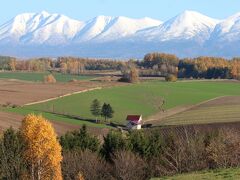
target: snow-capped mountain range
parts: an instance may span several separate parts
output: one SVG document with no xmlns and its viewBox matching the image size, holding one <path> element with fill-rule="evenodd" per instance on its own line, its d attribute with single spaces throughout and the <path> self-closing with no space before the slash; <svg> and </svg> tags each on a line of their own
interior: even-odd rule
<svg viewBox="0 0 240 180">
<path fill-rule="evenodd" d="M 51 14 L 44 11 L 39 13 L 26 13 L 18 15 L 4 24 L 0 25 L 0 55 L 7 55 L 23 57 L 44 56 L 78 56 L 91 57 L 114 58 L 142 58 L 144 54 L 154 51 L 173 53 L 181 57 L 189 57 L 206 55 L 211 56 L 222 56 L 227 57 L 240 56 L 240 12 L 223 20 L 219 20 L 211 18 L 194 11 L 186 11 L 164 22 L 150 18 L 134 19 L 122 16 L 118 17 L 103 16 L 99 16 L 87 21 L 83 21 L 75 20 L 63 15 L 57 14 Z"/>
</svg>

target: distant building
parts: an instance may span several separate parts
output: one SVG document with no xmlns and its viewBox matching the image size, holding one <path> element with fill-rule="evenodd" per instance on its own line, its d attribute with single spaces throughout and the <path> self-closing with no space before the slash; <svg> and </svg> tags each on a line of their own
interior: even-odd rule
<svg viewBox="0 0 240 180">
<path fill-rule="evenodd" d="M 128 129 L 141 129 L 142 121 L 142 115 L 128 115 L 126 119 L 128 121 L 127 126 Z"/>
</svg>

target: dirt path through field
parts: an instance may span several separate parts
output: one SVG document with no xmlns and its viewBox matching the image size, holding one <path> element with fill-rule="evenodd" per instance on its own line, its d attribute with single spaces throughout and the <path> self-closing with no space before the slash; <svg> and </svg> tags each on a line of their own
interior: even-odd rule
<svg viewBox="0 0 240 180">
<path fill-rule="evenodd" d="M 177 114 L 180 113 L 184 112 L 204 104 L 205 106 L 205 104 L 216 100 L 220 100 L 225 97 L 229 97 L 227 96 L 218 96 L 220 97 L 213 98 L 199 103 L 194 105 L 184 106 L 180 106 L 166 110 L 163 112 L 164 111 L 159 112 L 156 114 L 147 118 L 148 119 L 144 120 L 144 123 L 152 123 L 161 121 L 161 120 L 166 118 Z"/>
<path fill-rule="evenodd" d="M 69 93 L 62 95 L 56 97 L 43 100 L 29 103 L 24 104 L 23 106 L 25 106 L 37 104 L 46 102 L 54 100 L 65 97 L 70 96 L 76 94 L 78 94 L 91 91 L 96 90 L 102 89 L 102 87 L 95 87 L 97 88 L 92 88 L 84 90 L 74 92 L 70 93 Z"/>
</svg>

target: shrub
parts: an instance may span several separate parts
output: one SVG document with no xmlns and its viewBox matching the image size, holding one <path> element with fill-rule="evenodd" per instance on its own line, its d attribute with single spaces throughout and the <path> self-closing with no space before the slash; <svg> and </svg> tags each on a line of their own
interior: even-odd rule
<svg viewBox="0 0 240 180">
<path fill-rule="evenodd" d="M 116 179 L 133 180 L 143 180 L 151 178 L 149 176 L 148 178 L 148 173 L 146 170 L 146 164 L 140 157 L 129 151 L 120 151 L 116 152 L 113 159 L 114 165 L 114 175 Z"/>
<path fill-rule="evenodd" d="M 15 104 L 14 105 L 13 103 L 12 108 L 17 108 L 19 106 Z"/>
<path fill-rule="evenodd" d="M 110 76 L 105 76 L 97 79 L 101 82 L 111 82 L 112 81 L 112 77 Z"/>
<path fill-rule="evenodd" d="M 202 133 L 192 132 L 187 131 L 189 130 L 181 129 L 185 132 L 182 134 L 180 130 L 177 134 L 175 131 L 168 134 L 164 135 L 164 142 L 159 141 L 160 148 L 155 149 L 156 153 L 152 154 L 148 159 L 149 174 L 150 172 L 152 176 L 158 177 L 161 176 L 172 175 L 178 173 L 194 171 L 200 170 L 208 168 L 204 142 L 205 138 Z M 152 139 L 158 139 L 155 134 L 155 138 L 152 134 L 150 140 L 154 142 L 158 141 Z M 150 143 L 153 144 L 155 143 Z"/>
<path fill-rule="evenodd" d="M 133 65 L 129 65 L 129 66 L 122 69 L 122 78 L 119 79 L 120 82 L 138 83 L 139 81 L 139 73 L 137 68 Z"/>
<path fill-rule="evenodd" d="M 106 162 L 106 161 L 102 159 L 95 153 L 94 153 L 87 150 L 85 151 L 74 151 L 64 152 L 63 155 L 62 170 L 63 178 L 66 179 L 80 179 L 79 177 L 80 175 L 82 179 L 88 180 L 99 179 L 99 180 L 104 179 L 111 179 L 111 175 L 109 170 L 109 166 Z"/>
<path fill-rule="evenodd" d="M 44 83 L 56 83 L 56 81 L 55 77 L 51 74 L 50 74 L 46 76 L 44 76 Z"/>
<path fill-rule="evenodd" d="M 230 129 L 226 129 L 220 131 L 218 136 L 212 139 L 207 149 L 209 160 L 213 162 L 215 166 L 215 168 L 222 168 L 235 167 L 240 165 L 240 139 L 239 132 L 236 132 Z"/>
<path fill-rule="evenodd" d="M 117 81 L 122 82 L 129 82 L 129 79 L 125 77 L 122 77 Z"/>
<path fill-rule="evenodd" d="M 171 82 L 176 82 L 177 81 L 177 77 L 174 75 L 170 74 L 166 76 L 165 79 L 166 81 Z"/>
<path fill-rule="evenodd" d="M 130 72 L 130 76 L 129 74 L 130 78 L 129 76 L 129 82 L 132 83 L 138 83 L 139 81 L 139 74 L 138 70 L 134 67 L 131 67 Z"/>
</svg>

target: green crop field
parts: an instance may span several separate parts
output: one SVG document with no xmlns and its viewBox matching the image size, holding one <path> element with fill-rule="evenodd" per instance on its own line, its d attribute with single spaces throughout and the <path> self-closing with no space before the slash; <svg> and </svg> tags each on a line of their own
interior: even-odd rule
<svg viewBox="0 0 240 180">
<path fill-rule="evenodd" d="M 240 103 L 239 101 L 239 105 L 218 105 L 210 107 L 201 107 L 184 112 L 168 117 L 160 122 L 159 121 L 159 125 L 170 125 L 189 124 L 212 123 L 231 122 L 240 121 Z"/>
<path fill-rule="evenodd" d="M 45 76 L 51 73 L 47 72 L 42 72 L 44 73 L 38 72 L 40 73 L 36 72 L 1 72 L 0 75 L 0 79 L 14 79 L 28 81 L 32 81 L 36 82 L 39 81 L 43 81 L 44 77 Z M 58 82 L 65 82 L 69 81 L 73 79 L 80 80 L 85 80 L 94 78 L 94 76 L 87 76 L 79 75 L 81 76 L 75 75 L 64 74 L 58 73 L 53 73 L 54 76 Z"/>
<path fill-rule="evenodd" d="M 176 106 L 193 105 L 206 100 L 221 96 L 230 95 L 240 95 L 240 83 L 222 82 L 198 82 L 198 81 L 170 83 L 166 82 L 156 82 L 148 82 L 126 86 L 113 87 L 74 95 L 66 97 L 56 100 L 34 105 L 17 108 L 7 109 L 10 111 L 22 114 L 33 112 L 41 113 L 45 111 L 50 112 L 54 109 L 54 112 L 57 113 L 73 115 L 88 119 L 94 119 L 89 110 L 90 105 L 92 101 L 97 98 L 103 103 L 110 103 L 115 112 L 112 121 L 124 124 L 126 116 L 129 114 L 142 114 L 144 119 L 149 116 L 158 112 L 158 108 L 153 105 L 154 100 L 163 97 L 165 100 L 165 109 L 176 107 Z M 51 119 L 60 120 L 63 120 L 55 115 L 50 113 L 42 113 Z M 79 120 L 75 121 L 70 118 L 69 123 L 84 123 Z M 69 120 L 65 117 L 64 122 Z"/>
<path fill-rule="evenodd" d="M 152 180 L 193 180 L 191 179 L 198 180 L 224 180 L 235 180 L 240 179 L 240 169 L 238 168 L 234 168 L 229 169 L 224 169 L 211 171 L 207 171 L 192 173 L 178 175 L 170 177 L 156 178 L 152 178 Z"/>
</svg>

